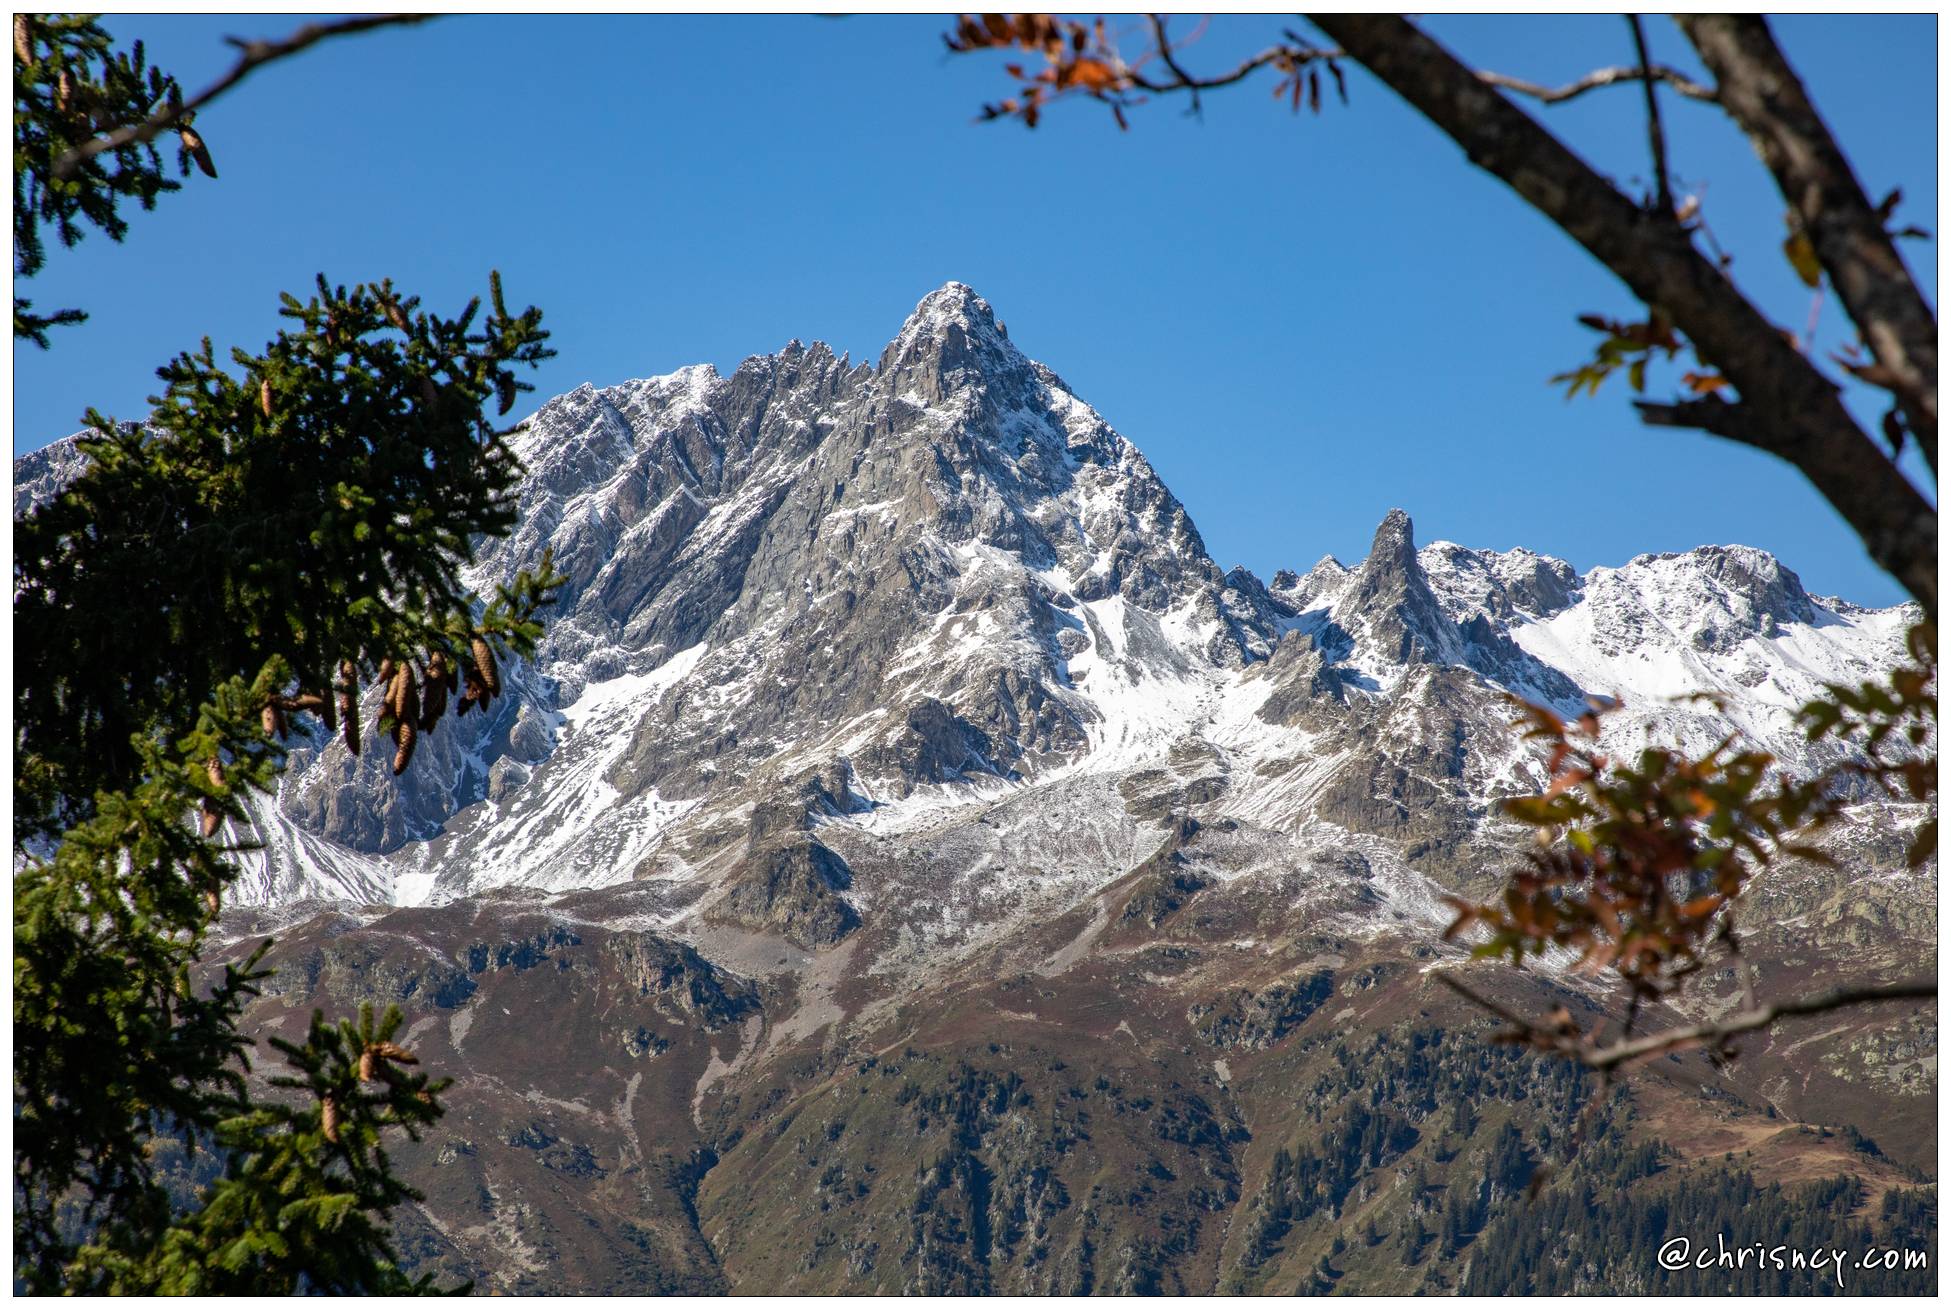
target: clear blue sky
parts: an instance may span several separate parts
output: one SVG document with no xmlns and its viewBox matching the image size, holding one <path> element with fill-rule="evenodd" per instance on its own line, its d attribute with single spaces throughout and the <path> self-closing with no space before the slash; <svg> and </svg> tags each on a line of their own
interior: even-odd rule
<svg viewBox="0 0 1951 1310">
<path fill-rule="evenodd" d="M 275 331 L 278 289 L 386 277 L 455 309 L 499 266 L 514 300 L 542 305 L 561 353 L 536 379 L 543 395 L 771 351 L 793 336 L 872 358 L 923 293 L 958 278 L 990 298 L 1021 347 L 1050 365 L 1144 451 L 1187 505 L 1221 565 L 1304 567 L 1326 552 L 1357 559 L 1387 508 L 1406 507 L 1421 539 L 1536 548 L 1586 567 L 1714 541 L 1773 549 L 1815 589 L 1877 604 L 1901 598 L 1830 509 L 1785 465 L 1704 436 L 1640 429 L 1621 380 L 1569 404 L 1545 381 L 1591 349 L 1579 312 L 1629 313 L 1633 302 L 1600 267 L 1359 69 L 1350 70 L 1351 105 L 1294 117 L 1259 82 L 1209 97 L 1203 122 L 1164 101 L 1138 109 L 1126 134 L 1091 104 L 1066 105 L 1037 130 L 971 120 L 1007 87 L 997 57 L 945 55 L 939 18 L 462 18 L 355 38 L 260 72 L 200 118 L 222 176 L 163 199 L 119 247 L 94 234 L 24 289 L 42 307 L 84 305 L 93 321 L 58 333 L 53 351 L 15 347 L 15 451 L 72 431 L 86 406 L 138 418 L 158 364 L 203 337 L 258 346 Z M 1937 231 L 1935 18 L 1781 18 L 1776 30 L 1875 197 L 1901 184 L 1904 219 Z M 1704 191 L 1707 217 L 1766 311 L 1799 330 L 1810 302 L 1779 256 L 1783 205 L 1745 142 L 1713 107 L 1665 99 L 1676 174 Z M 1479 65 L 1554 83 L 1631 57 L 1627 27 L 1618 17 L 1431 18 L 1429 28 Z M 108 18 L 194 89 L 229 63 L 223 34 L 278 35 L 297 17 Z M 1636 89 L 1535 110 L 1606 173 L 1635 180 L 1648 172 Z M 1187 57 L 1216 67 L 1278 34 L 1278 19 L 1226 18 Z M 1676 30 L 1651 19 L 1655 58 L 1693 67 Z M 1935 302 L 1935 244 L 1905 249 Z M 1823 348 L 1840 342 L 1844 321 L 1832 302 L 1821 313 Z"/>
</svg>

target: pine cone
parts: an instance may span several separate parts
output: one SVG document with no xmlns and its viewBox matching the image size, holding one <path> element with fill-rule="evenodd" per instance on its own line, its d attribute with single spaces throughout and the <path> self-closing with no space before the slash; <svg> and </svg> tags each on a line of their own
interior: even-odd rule
<svg viewBox="0 0 1951 1310">
<path fill-rule="evenodd" d="M 397 747 L 392 767 L 395 776 L 403 773 L 410 763 L 417 742 L 418 732 L 416 726 L 411 720 L 402 719 L 396 724 L 394 735 Z"/>
<path fill-rule="evenodd" d="M 390 298 L 383 302 L 386 316 L 392 325 L 404 334 L 412 335 L 412 328 L 402 308 L 397 301 Z"/>
<path fill-rule="evenodd" d="M 221 902 L 219 892 L 214 889 L 206 889 L 204 893 L 204 902 L 209 913 L 214 919 L 221 913 Z"/>
<path fill-rule="evenodd" d="M 498 695 L 501 689 L 493 653 L 487 641 L 481 637 L 477 636 L 470 639 L 470 652 L 474 668 L 478 672 L 482 686 L 489 700 Z"/>
<path fill-rule="evenodd" d="M 376 1072 L 376 1054 L 373 1048 L 367 1048 L 360 1056 L 358 1067 L 358 1076 L 361 1082 L 370 1082 L 375 1080 Z"/>
<path fill-rule="evenodd" d="M 423 733 L 430 733 L 435 730 L 445 710 L 448 697 L 448 689 L 445 679 L 436 675 L 434 669 L 430 667 L 422 688 L 422 699 L 419 725 Z"/>
<path fill-rule="evenodd" d="M 384 687 L 390 688 L 396 668 L 395 662 L 390 656 L 382 659 L 378 668 L 377 679 Z"/>
<path fill-rule="evenodd" d="M 427 659 L 427 671 L 419 686 L 419 731 L 433 732 L 447 711 L 447 695 L 454 674 L 447 667 L 447 651 L 435 650 Z"/>
<path fill-rule="evenodd" d="M 334 699 L 339 717 L 342 721 L 346 748 L 356 758 L 360 750 L 360 739 L 358 723 L 357 676 L 356 667 L 351 660 L 342 658 L 339 664 L 337 680 L 334 685 Z"/>
<path fill-rule="evenodd" d="M 261 724 L 265 735 L 282 741 L 287 734 L 288 724 L 281 698 L 272 697 L 261 710 Z"/>
<path fill-rule="evenodd" d="M 418 1063 L 417 1057 L 406 1049 L 390 1041 L 383 1041 L 374 1044 L 370 1049 L 386 1060 L 401 1064 L 411 1065 Z"/>
<path fill-rule="evenodd" d="M 420 380 L 420 394 L 423 402 L 426 406 L 431 407 L 436 404 L 438 396 L 437 389 L 431 378 L 423 375 Z"/>
<path fill-rule="evenodd" d="M 214 801 L 206 797 L 200 801 L 200 831 L 203 838 L 207 840 L 214 837 L 221 823 L 221 813 Z M 213 757 L 207 762 L 206 771 L 211 785 L 220 787 L 224 785 L 225 775 L 220 761 Z"/>
<path fill-rule="evenodd" d="M 217 173 L 210 152 L 200 136 L 191 128 L 184 126 L 178 129 L 181 139 L 200 171 L 210 178 L 217 178 Z"/>
<path fill-rule="evenodd" d="M 418 723 L 420 707 L 417 683 L 411 663 L 402 661 L 394 677 L 388 696 L 388 706 L 395 719 L 403 724 L 412 725 Z"/>
<path fill-rule="evenodd" d="M 337 726 L 336 716 L 331 699 L 317 693 L 309 692 L 302 692 L 296 696 L 286 699 L 285 706 L 288 711 L 293 712 L 316 714 L 323 720 L 328 730 L 335 730 Z"/>
<path fill-rule="evenodd" d="M 322 1099 L 321 1112 L 321 1125 L 322 1133 L 326 1141 L 335 1144 L 339 1143 L 339 1125 L 341 1120 L 340 1111 L 335 1097 L 328 1092 Z"/>
<path fill-rule="evenodd" d="M 272 416 L 272 388 L 269 378 L 261 379 L 259 394 L 260 407 L 263 415 L 268 421 Z"/>
<path fill-rule="evenodd" d="M 13 25 L 14 47 L 17 60 L 23 65 L 30 65 L 33 61 L 31 28 L 29 15 L 21 13 L 14 16 Z"/>
</svg>

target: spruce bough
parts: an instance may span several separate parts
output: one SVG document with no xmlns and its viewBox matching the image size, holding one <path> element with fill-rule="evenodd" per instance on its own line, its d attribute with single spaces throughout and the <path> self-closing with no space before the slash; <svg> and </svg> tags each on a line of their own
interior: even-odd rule
<svg viewBox="0 0 1951 1310">
<path fill-rule="evenodd" d="M 439 1116 L 441 1089 L 394 1040 L 398 1012 L 332 1026 L 316 1015 L 303 1043 L 273 1042 L 289 1068 L 260 1101 L 247 1083 L 252 1045 L 237 1024 L 263 977 L 263 951 L 213 973 L 200 959 L 249 832 L 248 797 L 269 794 L 285 762 L 285 734 L 357 723 L 361 686 L 382 682 L 377 729 L 394 734 L 397 767 L 407 767 L 415 734 L 438 728 L 446 690 L 468 676 L 458 713 L 499 691 L 495 660 L 532 655 L 556 577 L 547 557 L 481 601 L 459 579 L 478 539 L 511 530 L 519 463 L 486 408 L 506 414 L 527 385 L 516 372 L 549 356 L 539 310 L 509 313 L 496 275 L 488 302 L 443 319 L 385 284 L 334 288 L 322 276 L 310 301 L 284 297 L 286 326 L 261 354 L 233 351 L 235 373 L 217 364 L 209 342 L 165 365 L 147 424 L 121 424 L 90 410 L 89 468 L 55 499 L 15 524 L 15 847 L 27 854 L 14 882 L 16 1285 L 38 1292 L 392 1292 L 433 1290 L 401 1272 L 385 1223 L 389 1208 L 417 1194 L 394 1176 L 382 1141 L 390 1129 L 413 1136 Z M 222 1172 L 192 1199 L 171 1198 L 155 1160 L 170 1140 Z"/>
</svg>

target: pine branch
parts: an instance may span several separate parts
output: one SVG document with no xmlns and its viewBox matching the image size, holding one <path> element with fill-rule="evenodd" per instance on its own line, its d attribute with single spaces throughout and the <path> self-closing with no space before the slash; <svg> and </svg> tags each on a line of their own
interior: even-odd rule
<svg viewBox="0 0 1951 1310">
<path fill-rule="evenodd" d="M 243 53 L 237 63 L 214 83 L 188 101 L 168 105 L 143 122 L 127 125 L 81 144 L 62 155 L 53 165 L 52 177 L 64 181 L 72 178 L 87 160 L 99 154 L 150 141 L 235 86 L 257 68 L 298 53 L 323 40 L 389 26 L 416 24 L 439 15 L 425 14 L 380 14 L 358 16 L 333 22 L 308 24 L 280 41 L 227 39 Z"/>
</svg>

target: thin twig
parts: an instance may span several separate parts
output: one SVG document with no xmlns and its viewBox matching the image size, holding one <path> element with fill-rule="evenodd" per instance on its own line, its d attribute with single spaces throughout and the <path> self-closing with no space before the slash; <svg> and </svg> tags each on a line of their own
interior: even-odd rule
<svg viewBox="0 0 1951 1310">
<path fill-rule="evenodd" d="M 227 39 L 243 52 L 238 62 L 213 84 L 187 102 L 169 104 L 141 123 L 127 125 L 70 149 L 55 162 L 51 174 L 62 181 L 71 178 L 87 160 L 103 152 L 148 142 L 233 87 L 258 67 L 299 52 L 322 40 L 388 26 L 414 24 L 439 16 L 431 14 L 382 14 L 362 15 L 333 22 L 308 24 L 280 41 Z"/>
<path fill-rule="evenodd" d="M 1914 982 L 1884 986 L 1842 989 L 1746 1011 L 1727 1018 L 1667 1031 L 1635 1041 L 1619 1043 L 1590 1053 L 1583 1061 L 1591 1067 L 1605 1069 L 1679 1049 L 1721 1040 L 1768 1026 L 1783 1019 L 1896 1000 L 1934 1000 L 1939 992 L 1935 983 Z"/>
<path fill-rule="evenodd" d="M 1190 75 L 1168 57 L 1165 61 L 1175 74 L 1172 81 L 1154 81 L 1131 69 L 1127 74 L 1133 87 L 1156 94 L 1185 90 L 1193 93 L 1223 87 L 1241 81 L 1263 67 L 1285 61 L 1297 65 L 1318 61 L 1331 61 L 1344 57 L 1340 49 L 1314 49 L 1295 46 L 1277 46 L 1262 51 L 1246 59 L 1229 72 L 1205 78 Z"/>
<path fill-rule="evenodd" d="M 1147 20 L 1151 28 L 1157 51 L 1167 68 L 1184 84 L 1190 89 L 1190 112 L 1195 116 L 1201 113 L 1199 89 L 1193 76 L 1177 62 L 1166 31 L 1166 16 L 1159 14 L 1147 14 Z"/>
<path fill-rule="evenodd" d="M 1482 70 L 1475 72 L 1478 79 L 1487 84 L 1550 104 L 1563 103 L 1593 90 L 1648 78 L 1665 83 L 1687 98 L 1708 102 L 1718 101 L 1718 91 L 1694 81 L 1670 66 L 1652 65 L 1645 68 L 1614 67 L 1597 70 L 1576 81 L 1557 88 L 1552 88 L 1504 74 Z"/>
<path fill-rule="evenodd" d="M 1653 76 L 1641 19 L 1637 14 L 1628 14 L 1627 19 L 1632 33 L 1638 60 L 1648 119 L 1648 130 L 1656 182 L 1656 212 L 1671 218 L 1675 211 L 1668 170 L 1666 144 L 1657 99 L 1657 80 Z"/>
<path fill-rule="evenodd" d="M 1515 1035 L 1528 1044 L 1569 1058 L 1602 1074 L 1663 1054 L 1706 1045 L 1718 1047 L 1734 1036 L 1770 1026 L 1780 1020 L 1852 1007 L 1899 1000 L 1936 1000 L 1936 982 L 1914 982 L 1836 990 L 1794 1000 L 1755 1007 L 1721 1019 L 1670 1029 L 1642 1038 L 1596 1047 L 1576 1033 L 1548 1029 L 1477 993 L 1445 972 L 1437 973 L 1439 981 L 1475 1005 L 1511 1025 Z"/>
</svg>

